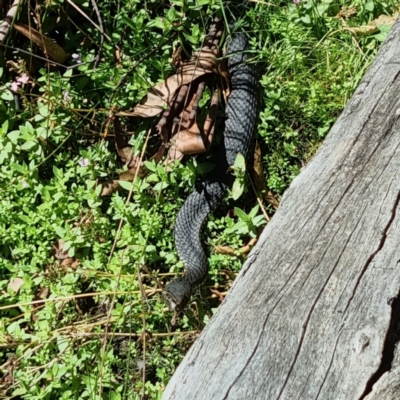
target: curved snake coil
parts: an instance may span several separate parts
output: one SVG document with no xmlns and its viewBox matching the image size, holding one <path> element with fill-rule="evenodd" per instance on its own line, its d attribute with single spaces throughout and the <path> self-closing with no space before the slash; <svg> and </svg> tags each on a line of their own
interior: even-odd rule
<svg viewBox="0 0 400 400">
<path fill-rule="evenodd" d="M 224 140 L 225 153 L 218 155 L 217 164 L 210 178 L 201 184 L 200 188 L 195 189 L 189 196 L 178 214 L 175 226 L 175 242 L 178 254 L 185 266 L 186 270 L 184 275 L 175 279 L 165 287 L 165 296 L 172 310 L 182 309 L 186 305 L 190 298 L 194 287 L 202 282 L 208 273 L 208 264 L 201 240 L 201 233 L 203 225 L 208 215 L 220 201 L 233 181 L 233 177 L 228 170 L 235 162 L 236 156 L 240 153 L 246 157 L 248 153 L 256 122 L 258 103 L 258 82 L 255 66 L 247 63 L 248 56 L 245 52 L 248 47 L 247 37 L 242 33 L 235 33 L 227 47 L 228 68 L 231 78 L 231 91 L 227 101 Z"/>
</svg>

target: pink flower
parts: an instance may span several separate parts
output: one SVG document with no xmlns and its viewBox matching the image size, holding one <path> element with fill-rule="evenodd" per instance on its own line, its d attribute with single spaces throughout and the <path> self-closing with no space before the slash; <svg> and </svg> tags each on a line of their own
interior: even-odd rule
<svg viewBox="0 0 400 400">
<path fill-rule="evenodd" d="M 78 163 L 80 167 L 87 167 L 89 164 L 89 160 L 88 158 L 84 158 L 80 160 L 79 159 Z"/>
<path fill-rule="evenodd" d="M 295 5 L 299 5 L 301 0 L 293 0 L 293 2 Z"/>
<path fill-rule="evenodd" d="M 11 86 L 11 90 L 14 92 L 18 92 L 19 88 L 19 84 L 16 82 L 12 82 Z"/>
<path fill-rule="evenodd" d="M 21 84 L 25 84 L 29 82 L 29 76 L 27 74 L 23 73 L 16 81 Z"/>
<path fill-rule="evenodd" d="M 30 78 L 29 77 L 27 74 L 24 73 L 14 81 L 11 85 L 11 90 L 15 92 L 18 92 L 19 88 L 24 84 L 28 83 Z"/>
</svg>

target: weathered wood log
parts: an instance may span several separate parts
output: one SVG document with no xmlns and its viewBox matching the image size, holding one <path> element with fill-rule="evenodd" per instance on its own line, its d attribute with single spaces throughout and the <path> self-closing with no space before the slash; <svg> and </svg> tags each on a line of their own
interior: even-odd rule
<svg viewBox="0 0 400 400">
<path fill-rule="evenodd" d="M 399 339 L 400 305 L 400 25 L 398 20 L 369 70 L 315 157 L 293 182 L 285 194 L 280 207 L 245 264 L 226 299 L 178 368 L 165 390 L 163 399 L 268 399 L 339 400 L 366 399 L 370 400 L 399 398 L 399 368 L 391 370 L 396 343 Z"/>
</svg>

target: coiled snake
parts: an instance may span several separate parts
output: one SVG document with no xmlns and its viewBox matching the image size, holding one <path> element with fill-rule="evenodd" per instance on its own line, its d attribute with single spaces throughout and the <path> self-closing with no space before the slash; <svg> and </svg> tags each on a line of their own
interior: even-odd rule
<svg viewBox="0 0 400 400">
<path fill-rule="evenodd" d="M 203 248 L 201 240 L 201 233 L 203 225 L 208 215 L 224 196 L 233 179 L 228 170 L 235 162 L 236 157 L 240 152 L 245 158 L 248 154 L 256 122 L 258 101 L 258 81 L 255 65 L 247 63 L 248 57 L 246 51 L 248 47 L 248 41 L 245 33 L 234 33 L 227 47 L 228 69 L 231 79 L 231 89 L 226 106 L 226 112 L 224 142 L 225 153 L 218 155 L 217 163 L 212 176 L 191 193 L 178 214 L 175 226 L 175 243 L 179 257 L 184 263 L 186 270 L 184 275 L 175 279 L 165 287 L 165 296 L 171 309 L 175 311 L 183 308 L 190 299 L 193 288 L 204 280 L 208 271 L 207 257 Z"/>
</svg>

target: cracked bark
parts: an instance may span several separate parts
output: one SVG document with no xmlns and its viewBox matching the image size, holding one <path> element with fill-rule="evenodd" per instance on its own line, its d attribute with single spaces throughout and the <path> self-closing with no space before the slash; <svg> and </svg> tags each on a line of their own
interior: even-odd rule
<svg viewBox="0 0 400 400">
<path fill-rule="evenodd" d="M 395 350 L 400 337 L 400 50 L 400 22 L 397 21 L 371 67 L 315 157 L 295 180 L 285 194 L 277 213 L 264 231 L 226 299 L 178 368 L 165 390 L 163 399 L 234 399 L 303 400 L 317 399 L 348 400 L 382 400 L 398 398 L 400 389 L 400 357 Z"/>
</svg>

